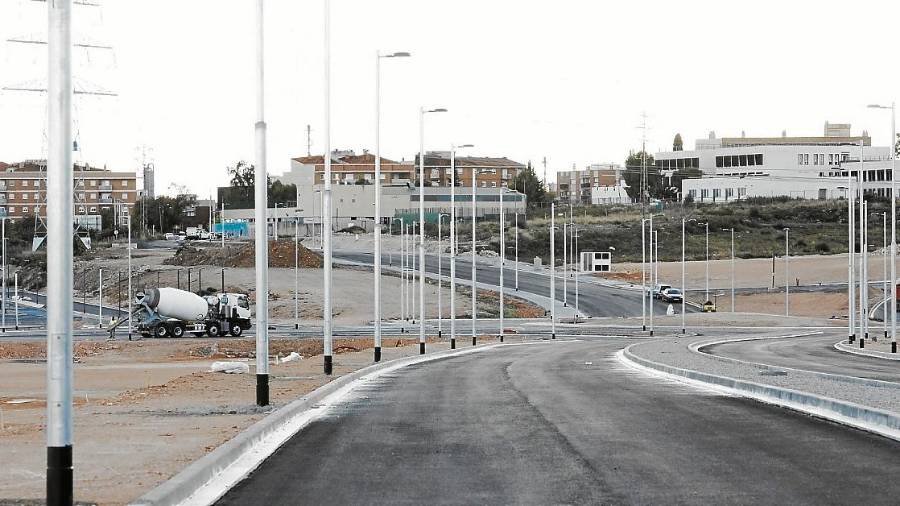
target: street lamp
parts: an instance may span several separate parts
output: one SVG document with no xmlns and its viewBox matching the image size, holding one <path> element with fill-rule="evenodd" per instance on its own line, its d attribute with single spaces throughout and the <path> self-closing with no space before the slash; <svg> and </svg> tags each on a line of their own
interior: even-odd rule
<svg viewBox="0 0 900 506">
<path fill-rule="evenodd" d="M 896 109 L 895 102 L 892 102 L 890 107 L 876 104 L 872 104 L 867 107 L 877 109 L 891 109 L 891 114 L 892 132 L 890 144 L 891 151 L 890 156 L 892 169 L 891 172 L 891 227 L 890 260 L 890 278 L 891 282 L 890 293 L 891 341 L 891 353 L 897 353 L 896 329 L 897 318 L 896 281 L 896 177 L 896 152 L 895 143 L 897 142 L 896 127 Z M 863 162 L 862 157 L 860 157 L 860 165 L 862 168 Z"/>
<path fill-rule="evenodd" d="M 733 227 L 729 229 L 722 229 L 722 231 L 730 231 L 731 235 L 731 312 L 736 312 L 735 309 L 735 241 L 734 243 L 735 235 L 735 231 Z"/>
<path fill-rule="evenodd" d="M 686 323 L 685 308 L 686 304 L 685 302 L 687 294 L 686 289 L 686 222 L 685 218 L 682 218 L 682 270 L 681 274 L 682 290 L 682 306 L 681 310 L 682 330 L 682 335 L 686 334 Z"/>
<path fill-rule="evenodd" d="M 517 210 L 514 217 L 515 225 L 515 265 L 514 263 L 515 271 L 515 291 L 518 292 L 519 288 L 519 256 L 518 251 L 519 241 L 518 212 Z"/>
<path fill-rule="evenodd" d="M 555 235 L 558 227 L 555 224 L 555 203 L 551 203 L 550 248 L 550 294 L 551 316 L 551 339 L 555 339 L 556 335 L 556 310 L 555 277 Z"/>
<path fill-rule="evenodd" d="M 790 228 L 786 227 L 784 228 L 785 236 L 785 282 L 786 286 L 785 295 L 785 315 L 789 317 L 789 236 Z"/>
<path fill-rule="evenodd" d="M 458 251 L 456 228 L 456 207 L 455 203 L 456 199 L 455 191 L 456 183 L 456 177 L 455 156 L 456 150 L 462 148 L 473 147 L 473 144 L 451 145 L 450 156 L 450 169 L 451 175 L 450 184 L 451 188 L 450 219 L 450 241 L 451 245 L 450 280 L 450 341 L 451 349 L 455 349 L 456 345 L 456 258 Z M 473 276 L 473 292 L 474 290 L 474 274 Z M 474 188 L 473 190 L 473 202 L 474 200 Z"/>
<path fill-rule="evenodd" d="M 376 50 L 375 95 L 375 133 L 374 202 L 375 206 L 374 215 L 375 226 L 374 231 L 374 292 L 375 322 L 374 361 L 378 363 L 381 359 L 382 333 L 381 325 L 382 321 L 381 288 L 380 284 L 382 267 L 381 248 L 382 217 L 381 212 L 381 168 L 380 145 L 380 104 L 381 100 L 380 87 L 380 64 L 382 58 L 410 57 L 410 52 L 396 52 L 388 54 L 382 54 Z"/>
<path fill-rule="evenodd" d="M 420 312 L 419 333 L 419 348 L 420 354 L 425 354 L 425 311 L 424 307 L 425 291 L 425 281 L 426 277 L 425 268 L 425 252 L 424 248 L 425 226 L 424 195 L 425 180 L 424 163 L 424 122 L 425 114 L 447 112 L 447 109 L 442 108 L 426 109 L 420 106 L 419 131 L 419 139 L 420 143 L 419 156 L 419 225 L 420 235 L 418 244 L 420 277 L 419 282 L 419 308 Z"/>
<path fill-rule="evenodd" d="M 647 310 L 647 293 L 648 295 L 646 284 L 646 225 L 647 219 L 641 218 L 642 240 L 642 332 L 647 330 L 646 322 Z"/>
<path fill-rule="evenodd" d="M 437 271 L 438 283 L 437 299 L 438 305 L 438 339 L 442 339 L 442 300 L 441 295 L 442 259 L 442 253 L 441 249 L 442 243 L 442 237 L 441 228 L 442 220 L 445 216 L 449 219 L 450 215 L 445 213 L 439 213 L 438 216 L 438 273 Z"/>
</svg>

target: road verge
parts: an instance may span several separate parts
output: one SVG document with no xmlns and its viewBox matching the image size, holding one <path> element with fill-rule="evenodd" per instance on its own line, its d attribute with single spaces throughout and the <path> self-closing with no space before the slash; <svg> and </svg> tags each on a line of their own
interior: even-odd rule
<svg viewBox="0 0 900 506">
<path fill-rule="evenodd" d="M 632 345 L 616 353 L 618 360 L 629 367 L 652 375 L 727 394 L 751 398 L 763 402 L 783 407 L 877 434 L 900 441 L 900 418 L 898 414 L 846 401 L 786 388 L 743 380 L 667 365 L 638 356 L 630 349 L 638 345 Z"/>
</svg>

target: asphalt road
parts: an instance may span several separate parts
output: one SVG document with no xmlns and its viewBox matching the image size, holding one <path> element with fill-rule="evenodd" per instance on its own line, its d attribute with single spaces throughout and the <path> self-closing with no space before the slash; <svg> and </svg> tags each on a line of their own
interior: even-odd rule
<svg viewBox="0 0 900 506">
<path fill-rule="evenodd" d="M 220 500 L 218 504 L 817 504 L 896 504 L 900 489 L 895 470 L 900 463 L 900 443 L 745 399 L 707 393 L 624 369 L 611 355 L 627 343 L 622 339 L 574 343 L 551 343 L 511 347 L 409 367 L 362 387 L 358 394 L 300 432 Z"/>
<path fill-rule="evenodd" d="M 900 363 L 874 358 L 855 355 L 837 350 L 832 346 L 842 337 L 832 334 L 784 339 L 747 341 L 727 343 L 704 347 L 703 351 L 716 355 L 769 365 L 858 377 L 885 381 L 900 382 Z"/>
<path fill-rule="evenodd" d="M 579 283 L 579 308 L 591 316 L 604 317 L 639 316 L 642 312 L 640 292 L 613 288 L 592 283 Z M 549 276 L 538 274 L 524 270 L 519 270 L 519 290 L 544 296 L 549 296 Z M 476 278 L 478 282 L 499 286 L 500 280 L 500 267 L 478 263 Z M 333 257 L 371 265 L 373 261 L 373 253 L 340 251 L 335 253 Z M 456 268 L 457 278 L 466 281 L 471 281 L 471 261 L 463 258 L 458 258 Z M 514 296 L 515 269 L 504 268 L 504 284 Z M 574 278 L 570 277 L 566 284 L 567 301 L 570 306 L 574 306 L 575 300 Z M 438 264 L 436 255 L 426 255 L 426 270 L 430 273 L 438 273 Z M 563 283 L 561 275 L 556 282 L 556 300 L 563 300 Z M 665 314 L 668 304 L 660 301 L 654 301 L 655 314 Z M 442 275 L 450 276 L 450 258 L 442 257 Z M 394 267 L 399 265 L 398 255 L 393 255 Z M 384 265 L 388 264 L 389 256 L 382 254 Z M 688 311 L 693 312 L 692 308 L 688 307 Z"/>
</svg>

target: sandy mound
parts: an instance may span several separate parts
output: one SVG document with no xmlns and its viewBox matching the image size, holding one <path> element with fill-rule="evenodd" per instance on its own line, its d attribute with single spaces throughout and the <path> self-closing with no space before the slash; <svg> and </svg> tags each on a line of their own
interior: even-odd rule
<svg viewBox="0 0 900 506">
<path fill-rule="evenodd" d="M 166 260 L 164 264 L 183 266 L 209 265 L 233 268 L 255 268 L 255 252 L 253 243 L 243 243 L 236 245 L 226 245 L 224 249 L 219 246 L 207 246 L 197 247 L 193 245 L 186 245 L 181 247 L 172 258 Z M 268 241 L 269 267 L 293 268 L 295 260 L 294 240 L 290 240 Z M 323 264 L 321 256 L 298 244 L 300 268 L 321 268 Z"/>
</svg>

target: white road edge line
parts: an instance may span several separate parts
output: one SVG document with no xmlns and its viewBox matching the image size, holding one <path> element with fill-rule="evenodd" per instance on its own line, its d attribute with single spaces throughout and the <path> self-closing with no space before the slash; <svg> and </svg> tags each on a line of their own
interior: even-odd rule
<svg viewBox="0 0 900 506">
<path fill-rule="evenodd" d="M 682 383 L 703 390 L 712 391 L 722 394 L 750 398 L 764 403 L 789 409 L 858 429 L 880 435 L 893 440 L 900 441 L 900 430 L 889 428 L 837 413 L 833 410 L 816 407 L 797 402 L 793 402 L 772 396 L 759 394 L 741 389 L 729 387 L 674 374 L 652 368 L 633 361 L 626 356 L 627 348 L 617 351 L 615 356 L 622 364 L 640 372 L 652 376 Z M 766 385 L 761 385 L 744 381 L 731 379 L 736 383 L 761 386 L 770 391 L 778 391 L 791 394 L 795 397 L 803 397 L 870 410 L 874 412 L 879 412 L 872 408 L 813 394 Z M 683 371 L 690 373 L 695 371 L 668 366 Z M 897 417 L 891 412 L 890 416 Z"/>
<path fill-rule="evenodd" d="M 834 344 L 834 348 L 839 351 L 844 353 L 848 353 L 860 356 L 885 360 L 900 361 L 900 354 L 891 356 L 892 355 L 883 355 L 882 352 L 865 351 L 861 351 L 858 349 L 848 345 L 843 344 L 843 339 Z"/>
</svg>

